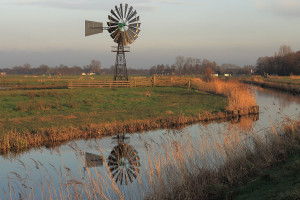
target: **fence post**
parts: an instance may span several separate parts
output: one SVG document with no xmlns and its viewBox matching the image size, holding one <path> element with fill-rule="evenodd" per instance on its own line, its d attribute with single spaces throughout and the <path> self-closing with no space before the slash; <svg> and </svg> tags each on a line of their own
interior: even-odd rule
<svg viewBox="0 0 300 200">
<path fill-rule="evenodd" d="M 171 86 L 173 86 L 173 76 L 172 75 L 170 80 L 171 82 Z"/>
<path fill-rule="evenodd" d="M 191 89 L 191 79 L 189 79 L 188 82 L 188 89 Z"/>
<path fill-rule="evenodd" d="M 155 87 L 156 83 L 156 77 L 157 76 L 153 75 L 152 83 L 152 87 Z"/>
<path fill-rule="evenodd" d="M 134 87 L 136 87 L 136 80 L 134 80 Z"/>
</svg>

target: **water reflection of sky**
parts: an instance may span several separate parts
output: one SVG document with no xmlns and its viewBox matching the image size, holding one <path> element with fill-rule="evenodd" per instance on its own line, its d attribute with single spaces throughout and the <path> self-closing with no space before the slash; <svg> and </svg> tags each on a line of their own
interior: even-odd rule
<svg viewBox="0 0 300 200">
<path fill-rule="evenodd" d="M 287 94 L 276 92 L 271 92 L 268 90 L 256 89 L 255 92 L 257 103 L 260 107 L 260 112 L 259 119 L 255 119 L 242 118 L 239 122 L 234 121 L 228 122 L 204 124 L 195 124 L 184 128 L 180 130 L 163 130 L 151 131 L 144 133 L 138 133 L 127 135 L 131 138 L 127 142 L 137 151 L 141 164 L 138 178 L 134 179 L 132 184 L 127 185 L 123 184 L 118 186 L 122 192 L 129 198 L 138 199 L 143 196 L 143 192 L 147 191 L 148 183 L 151 178 L 147 172 L 151 166 L 149 166 L 149 156 L 152 158 L 168 155 L 167 149 L 171 146 L 176 144 L 181 148 L 187 148 L 187 146 L 193 145 L 201 151 L 202 146 L 211 147 L 211 152 L 206 148 L 202 155 L 208 157 L 213 155 L 219 144 L 223 143 L 227 137 L 232 137 L 232 132 L 238 130 L 240 135 L 247 135 L 250 129 L 255 132 L 259 131 L 270 126 L 270 122 L 279 122 L 283 120 L 288 116 L 294 119 L 299 118 L 300 102 L 299 97 L 295 97 Z M 86 181 L 85 161 L 84 152 L 88 152 L 96 155 L 100 155 L 107 159 L 117 142 L 110 137 L 105 138 L 90 140 L 81 140 L 64 145 L 60 147 L 56 150 L 43 148 L 36 150 L 32 150 L 17 157 L 9 159 L 2 157 L 0 159 L 0 166 L 1 170 L 0 177 L 0 197 L 5 197 L 2 188 L 7 189 L 7 177 L 15 178 L 14 172 L 20 174 L 22 178 L 27 177 L 21 162 L 25 164 L 28 173 L 34 190 L 40 191 L 36 185 L 42 182 L 46 183 L 44 178 L 51 176 L 54 185 L 59 185 L 60 181 L 64 182 L 63 187 L 67 187 L 64 175 L 60 180 L 56 170 L 63 170 L 66 168 L 71 170 L 69 173 L 79 180 Z M 94 170 L 102 176 L 107 187 L 113 187 L 109 181 L 110 177 L 104 162 L 103 166 L 97 166 L 88 170 Z M 104 192 L 113 199 L 118 198 L 109 188 Z M 46 174 L 45 170 L 41 170 L 42 166 L 39 165 L 40 169 L 36 168 L 36 162 L 41 162 L 47 171 L 48 175 Z M 75 152 L 73 148 L 79 149 L 83 152 Z M 37 199 L 41 198 L 40 194 L 35 193 Z M 217 161 L 211 160 L 213 166 Z M 14 179 L 10 182 L 18 181 Z M 131 191 L 135 191 L 133 195 Z"/>
</svg>

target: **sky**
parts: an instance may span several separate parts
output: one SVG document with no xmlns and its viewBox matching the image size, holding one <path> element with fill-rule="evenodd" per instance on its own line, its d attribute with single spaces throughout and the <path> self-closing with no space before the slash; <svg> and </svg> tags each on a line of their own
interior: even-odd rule
<svg viewBox="0 0 300 200">
<path fill-rule="evenodd" d="M 84 66 L 89 64 L 93 59 L 101 61 L 102 67 L 109 67 L 115 63 L 115 53 L 111 53 L 111 47 L 116 45 L 107 31 L 100 34 L 84 37 L 84 20 L 107 22 L 110 11 L 116 5 L 128 3 L 136 9 L 141 21 L 141 31 L 137 40 L 130 46 L 131 52 L 126 54 L 128 68 L 149 68 L 158 64 L 173 64 L 177 56 L 214 60 L 219 65 L 226 63 L 241 65 L 255 65 L 257 58 L 263 56 L 272 56 L 278 50 L 281 45 L 289 45 L 295 51 L 300 50 L 300 0 L 154 0 L 130 0 L 126 1 L 106 0 L 0 0 L 0 68 L 11 67 L 28 63 L 33 67 L 37 67 L 42 64 L 46 64 L 52 67 L 62 64 L 69 66 Z"/>
</svg>

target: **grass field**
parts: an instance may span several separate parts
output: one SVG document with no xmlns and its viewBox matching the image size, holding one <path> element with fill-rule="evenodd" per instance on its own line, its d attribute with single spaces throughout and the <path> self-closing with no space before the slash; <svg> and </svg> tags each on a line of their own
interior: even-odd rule
<svg viewBox="0 0 300 200">
<path fill-rule="evenodd" d="M 29 130 L 29 131 L 42 128 L 50 128 L 71 127 L 89 124 L 90 123 L 100 123 L 131 120 L 139 120 L 158 117 L 184 115 L 182 116 L 197 115 L 204 112 L 215 112 L 224 111 L 227 104 L 226 98 L 221 96 L 182 88 L 166 87 L 158 87 L 156 88 L 119 88 L 115 89 L 105 88 L 98 88 L 76 89 L 70 90 L 66 89 L 38 90 L 6 90 L 0 91 L 0 100 L 1 104 L 0 111 L 0 131 L 1 135 L 5 134 L 11 131 L 18 132 Z"/>
</svg>

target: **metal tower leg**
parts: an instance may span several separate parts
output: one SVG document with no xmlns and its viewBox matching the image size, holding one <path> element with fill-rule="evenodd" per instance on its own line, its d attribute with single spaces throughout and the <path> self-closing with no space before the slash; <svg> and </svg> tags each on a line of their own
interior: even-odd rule
<svg viewBox="0 0 300 200">
<path fill-rule="evenodd" d="M 114 80 L 123 80 L 128 81 L 128 76 L 127 72 L 126 61 L 124 47 L 121 43 L 120 45 L 119 43 L 116 56 L 115 69 Z"/>
</svg>

